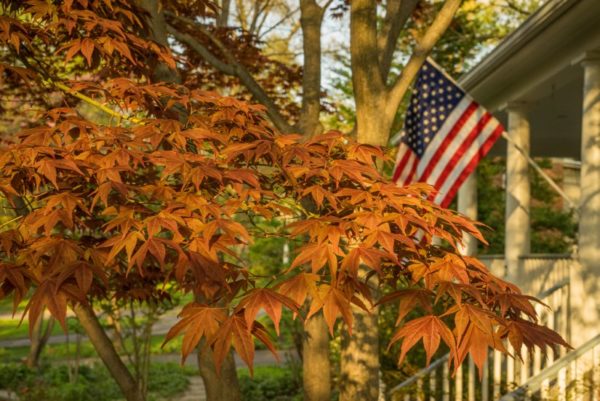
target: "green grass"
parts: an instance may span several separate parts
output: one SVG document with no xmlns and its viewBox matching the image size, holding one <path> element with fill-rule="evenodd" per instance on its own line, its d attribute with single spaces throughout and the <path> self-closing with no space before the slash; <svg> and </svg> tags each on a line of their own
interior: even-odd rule
<svg viewBox="0 0 600 401">
<path fill-rule="evenodd" d="M 0 299 L 0 315 L 12 315 L 14 306 L 12 297 L 10 296 L 6 298 Z M 27 304 L 29 300 L 28 298 L 24 298 L 20 303 L 17 308 L 15 316 L 20 317 Z"/>
<path fill-rule="evenodd" d="M 49 344 L 45 347 L 42 355 L 43 359 L 51 363 L 75 357 L 75 335 L 71 333 L 69 347 L 66 343 L 56 344 Z M 180 353 L 182 342 L 182 336 L 174 339 L 161 348 L 164 339 L 163 335 L 152 336 L 151 343 L 151 355 Z M 22 360 L 28 355 L 29 346 L 21 347 L 0 348 L 0 360 L 17 362 Z M 97 357 L 96 353 L 91 343 L 85 339 L 81 340 L 80 357 L 84 358 Z M 25 324 L 25 334 L 14 338 L 27 338 L 27 329 Z M 126 346 L 131 347 L 130 341 L 126 341 Z M 62 334 L 60 327 L 57 334 Z M 4 328 L 0 326 L 0 331 Z M 6 338 L 0 337 L 2 339 Z"/>
<path fill-rule="evenodd" d="M 20 339 L 29 337 L 29 326 L 27 320 L 20 323 L 20 317 L 16 317 L 12 319 L 0 318 L 0 340 L 7 340 Z M 60 335 L 64 333 L 59 324 L 55 324 L 52 331 L 52 335 Z"/>
<path fill-rule="evenodd" d="M 61 362 L 75 357 L 75 344 L 71 343 L 67 348 L 67 344 L 49 344 L 43 349 L 42 359 L 49 363 Z M 18 362 L 24 360 L 27 356 L 29 352 L 29 347 L 27 346 L 20 347 L 0 348 L 0 359 L 4 362 Z M 81 343 L 80 358 L 87 358 L 96 357 L 97 355 L 91 343 L 84 341 Z"/>
<path fill-rule="evenodd" d="M 18 347 L 4 348 L 0 347 L 0 360 L 7 363 L 10 362 L 17 362 L 21 361 L 26 358 L 29 352 L 29 347 Z"/>
</svg>

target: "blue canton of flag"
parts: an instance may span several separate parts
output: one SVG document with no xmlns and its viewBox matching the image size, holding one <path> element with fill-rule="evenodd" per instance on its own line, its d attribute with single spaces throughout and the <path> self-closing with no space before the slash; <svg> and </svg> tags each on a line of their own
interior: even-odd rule
<svg viewBox="0 0 600 401">
<path fill-rule="evenodd" d="M 405 119 L 404 130 L 399 147 L 393 179 L 399 185 L 406 185 L 413 182 L 426 182 L 438 189 L 434 201 L 442 206 L 447 207 L 464 181 L 475 168 L 480 159 L 484 157 L 504 130 L 502 126 L 493 116 L 477 103 L 437 66 L 433 62 L 426 60 L 416 79 Z"/>
</svg>

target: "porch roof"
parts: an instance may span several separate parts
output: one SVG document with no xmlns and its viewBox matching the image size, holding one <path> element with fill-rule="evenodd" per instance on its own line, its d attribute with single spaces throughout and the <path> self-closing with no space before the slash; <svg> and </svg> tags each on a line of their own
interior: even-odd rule
<svg viewBox="0 0 600 401">
<path fill-rule="evenodd" d="M 478 101 L 496 114 L 501 121 L 506 122 L 505 106 L 512 102 L 528 103 L 531 128 L 531 155 L 536 156 L 568 157 L 580 160 L 583 72 L 577 61 L 586 53 L 600 50 L 600 0 L 550 0 L 524 22 L 521 26 L 505 39 L 476 66 L 460 80 L 461 85 Z M 491 153 L 505 155 L 506 143 L 501 140 Z"/>
</svg>

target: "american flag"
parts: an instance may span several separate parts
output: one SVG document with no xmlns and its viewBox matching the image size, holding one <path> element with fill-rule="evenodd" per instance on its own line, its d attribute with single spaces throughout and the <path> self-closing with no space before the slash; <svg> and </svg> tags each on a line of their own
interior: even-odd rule
<svg viewBox="0 0 600 401">
<path fill-rule="evenodd" d="M 393 179 L 399 186 L 415 182 L 427 182 L 438 190 L 433 201 L 443 207 L 447 207 L 464 181 L 475 168 L 480 159 L 484 157 L 504 130 L 501 124 L 488 112 L 468 95 L 432 61 L 426 60 L 416 79 L 405 119 L 404 129 L 399 147 Z"/>
</svg>

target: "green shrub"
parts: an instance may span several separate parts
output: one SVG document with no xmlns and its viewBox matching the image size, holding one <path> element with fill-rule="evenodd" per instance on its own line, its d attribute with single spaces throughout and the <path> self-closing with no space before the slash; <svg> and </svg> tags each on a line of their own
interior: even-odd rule
<svg viewBox="0 0 600 401">
<path fill-rule="evenodd" d="M 302 383 L 301 374 L 296 370 L 289 367 L 265 366 L 260 366 L 255 368 L 253 377 L 251 378 L 247 369 L 239 369 L 239 375 L 240 387 L 244 401 L 299 401 L 303 399 L 302 392 Z"/>
<path fill-rule="evenodd" d="M 186 390 L 189 384 L 189 380 L 186 374 L 178 364 L 172 363 L 167 363 L 163 364 L 159 364 L 151 365 L 149 375 L 148 391 L 151 393 L 155 393 L 161 397 L 169 398 L 182 393 Z"/>
<path fill-rule="evenodd" d="M 92 366 L 80 366 L 76 380 L 70 380 L 69 369 L 66 365 L 54 366 L 46 366 L 38 371 L 31 370 L 22 364 L 14 363 L 12 364 L 0 364 L 0 389 L 6 390 L 19 394 L 19 401 L 108 401 L 119 400 L 123 398 L 119 388 L 104 367 L 100 365 Z M 176 363 L 151 365 L 148 384 L 149 400 L 157 399 L 172 398 L 184 392 L 190 383 L 185 373 Z"/>
</svg>

